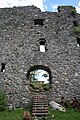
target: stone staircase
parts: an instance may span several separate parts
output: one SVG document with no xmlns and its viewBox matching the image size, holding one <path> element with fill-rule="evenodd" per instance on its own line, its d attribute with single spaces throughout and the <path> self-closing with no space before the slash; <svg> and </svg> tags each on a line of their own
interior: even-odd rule
<svg viewBox="0 0 80 120">
<path fill-rule="evenodd" d="M 39 95 L 34 95 L 33 97 L 33 101 L 32 114 L 33 117 L 37 116 L 38 117 L 44 116 L 45 118 L 48 114 L 48 102 L 47 95 L 41 95 L 43 94 Z"/>
</svg>

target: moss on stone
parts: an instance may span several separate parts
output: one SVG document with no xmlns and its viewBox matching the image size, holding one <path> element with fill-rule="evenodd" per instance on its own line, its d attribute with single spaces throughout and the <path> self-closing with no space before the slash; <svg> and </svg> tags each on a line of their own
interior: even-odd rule
<svg viewBox="0 0 80 120">
<path fill-rule="evenodd" d="M 80 26 L 78 26 L 74 28 L 75 33 L 80 33 Z"/>
</svg>

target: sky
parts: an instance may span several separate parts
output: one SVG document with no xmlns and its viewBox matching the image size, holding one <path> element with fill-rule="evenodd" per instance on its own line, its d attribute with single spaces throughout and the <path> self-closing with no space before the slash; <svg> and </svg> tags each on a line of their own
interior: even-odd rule
<svg viewBox="0 0 80 120">
<path fill-rule="evenodd" d="M 57 6 L 64 5 L 70 5 L 75 7 L 78 13 L 80 13 L 80 0 L 0 0 L 0 8 L 10 7 L 17 6 L 25 6 L 32 5 L 36 6 L 42 10 L 43 11 L 51 11 L 52 12 L 57 11 Z"/>
<path fill-rule="evenodd" d="M 35 77 L 37 80 L 38 81 L 44 81 L 44 83 L 49 83 L 48 79 L 49 81 L 49 73 L 47 71 L 40 69 L 38 69 L 33 71 L 35 71 Z M 46 74 L 48 76 L 45 77 L 42 75 Z M 32 70 L 30 74 L 33 74 L 33 72 Z"/>
<path fill-rule="evenodd" d="M 36 73 L 35 79 L 36 77 L 38 80 L 39 81 L 44 81 L 44 83 L 49 83 L 48 79 L 49 81 L 49 76 L 48 72 L 47 72 L 43 70 L 37 70 Z M 46 74 L 47 76 L 48 77 L 44 77 L 43 74 Z"/>
</svg>

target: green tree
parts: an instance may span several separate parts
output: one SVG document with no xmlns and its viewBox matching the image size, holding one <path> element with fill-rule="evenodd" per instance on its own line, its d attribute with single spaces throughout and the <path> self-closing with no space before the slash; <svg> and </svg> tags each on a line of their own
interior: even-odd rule
<svg viewBox="0 0 80 120">
<path fill-rule="evenodd" d="M 36 77 L 37 73 L 36 75 L 36 70 L 32 71 L 31 70 L 30 77 L 30 81 L 36 81 L 38 79 Z"/>
</svg>

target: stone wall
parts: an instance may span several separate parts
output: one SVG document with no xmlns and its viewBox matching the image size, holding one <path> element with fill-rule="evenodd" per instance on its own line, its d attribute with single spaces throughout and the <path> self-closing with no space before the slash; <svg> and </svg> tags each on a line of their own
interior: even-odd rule
<svg viewBox="0 0 80 120">
<path fill-rule="evenodd" d="M 8 104 L 15 104 L 17 106 L 22 106 L 30 101 L 30 97 L 31 97 L 29 89 L 29 81 L 26 76 L 29 69 L 33 66 L 38 65 L 45 66 L 50 69 L 51 73 L 51 75 L 52 87 L 48 93 L 49 99 L 59 100 L 61 96 L 63 96 L 67 99 L 69 99 L 75 96 L 80 98 L 80 48 L 78 47 L 77 46 L 77 42 L 76 37 L 79 36 L 75 34 L 73 28 L 74 28 L 73 21 L 74 20 L 80 21 L 80 15 L 78 14 L 77 13 L 74 17 L 68 10 L 68 14 L 67 12 L 41 12 L 41 10 L 33 6 L 29 6 L 25 7 L 20 7 L 8 8 L 0 9 L 0 68 L 2 67 L 1 63 L 5 63 L 5 71 L 1 72 L 0 73 L 0 89 L 4 90 L 6 93 L 8 97 Z M 46 51 L 47 52 L 41 52 L 39 49 L 40 45 L 40 41 L 45 41 Z M 35 19 L 41 20 L 43 21 L 43 25 L 35 25 L 34 22 Z M 13 102 L 14 99 L 14 103 Z"/>
</svg>

